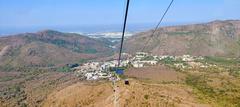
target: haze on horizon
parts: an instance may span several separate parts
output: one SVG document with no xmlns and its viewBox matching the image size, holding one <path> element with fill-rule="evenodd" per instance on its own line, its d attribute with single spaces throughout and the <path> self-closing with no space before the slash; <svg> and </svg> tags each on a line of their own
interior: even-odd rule
<svg viewBox="0 0 240 107">
<path fill-rule="evenodd" d="M 105 30 L 113 31 L 116 30 L 120 30 L 121 28 L 123 18 L 124 8 L 126 1 L 124 0 L 96 0 L 92 1 L 88 0 L 40 0 L 36 1 L 30 0 L 2 0 L 0 3 L 0 34 L 4 34 L 35 31 L 46 29 L 54 29 L 62 31 L 68 31 L 91 32 Z M 164 20 L 164 25 L 168 25 L 185 24 L 191 23 L 206 22 L 210 21 L 217 20 L 240 19 L 240 14 L 238 14 L 240 9 L 240 0 L 200 0 L 196 1 L 190 0 L 175 0 L 174 4 L 167 15 Z M 170 0 L 131 0 L 130 8 L 129 12 L 128 29 L 136 30 L 135 29 L 153 28 L 163 13 L 168 4 L 169 4 Z"/>
</svg>

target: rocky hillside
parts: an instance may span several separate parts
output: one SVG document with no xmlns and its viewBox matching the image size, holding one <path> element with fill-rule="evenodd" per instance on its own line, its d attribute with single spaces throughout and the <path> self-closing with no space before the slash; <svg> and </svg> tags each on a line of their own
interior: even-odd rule
<svg viewBox="0 0 240 107">
<path fill-rule="evenodd" d="M 158 29 L 155 34 L 147 45 L 147 39 L 152 35 L 152 30 L 144 32 L 137 34 L 125 42 L 125 51 L 132 53 L 134 52 L 141 51 L 143 46 L 146 44 L 146 49 L 143 51 L 151 52 L 155 54 L 164 55 L 181 55 L 185 54 L 207 56 L 215 56 L 236 57 L 240 57 L 240 20 L 227 20 L 225 21 L 215 21 L 207 23 L 178 26 L 163 27 Z"/>
<path fill-rule="evenodd" d="M 0 63 L 1 67 L 8 68 L 19 66 L 34 66 L 41 67 L 52 66 L 60 64 L 64 64 L 78 62 L 84 60 L 96 58 L 110 55 L 112 52 L 111 48 L 108 48 L 107 44 L 103 43 L 103 42 L 73 33 L 63 33 L 55 31 L 49 30 L 39 32 L 35 33 L 25 33 L 16 35 L 12 35 L 5 37 L 0 37 Z"/>
</svg>

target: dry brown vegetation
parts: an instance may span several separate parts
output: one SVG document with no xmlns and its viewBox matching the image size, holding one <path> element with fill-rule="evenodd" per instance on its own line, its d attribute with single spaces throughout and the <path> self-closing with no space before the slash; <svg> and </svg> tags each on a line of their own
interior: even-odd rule
<svg viewBox="0 0 240 107">
<path fill-rule="evenodd" d="M 156 66 L 147 67 L 141 68 L 131 68 L 126 71 L 125 74 L 127 76 L 135 78 L 139 78 L 147 80 L 152 80 L 160 82 L 181 82 L 184 78 L 184 74 L 180 73 L 181 72 L 176 72 L 176 71 L 166 66 L 162 65 L 158 65 Z"/>
<path fill-rule="evenodd" d="M 199 103 L 194 97 L 190 88 L 179 84 L 147 84 L 134 79 L 130 79 L 130 85 L 124 85 L 122 80 L 117 83 L 119 87 L 119 91 L 118 104 L 120 107 L 208 107 L 209 105 Z M 111 83 L 107 82 L 108 83 L 100 83 L 97 85 L 92 85 L 79 83 L 68 87 L 60 91 L 57 91 L 49 95 L 49 96 L 44 103 L 44 107 L 101 107 L 113 107 L 113 103 L 114 93 L 112 88 Z"/>
<path fill-rule="evenodd" d="M 73 75 L 68 73 L 48 72 L 43 71 L 39 70 L 40 71 L 36 71 L 32 72 L 33 71 L 25 72 L 0 72 L 0 103 L 1 107 L 23 107 L 27 106 L 32 107 L 37 106 L 37 107 L 41 105 L 43 100 L 54 90 L 58 90 L 66 87 L 78 81 L 79 79 Z"/>
<path fill-rule="evenodd" d="M 239 76 L 233 75 L 222 68 L 194 69 L 186 71 L 177 72 L 170 68 L 163 65 L 156 66 L 152 66 L 139 69 L 133 68 L 127 69 L 126 74 L 130 82 L 130 85 L 125 85 L 123 80 L 117 82 L 117 99 L 119 107 L 238 107 L 238 102 L 240 94 L 239 92 L 240 86 L 239 87 L 240 80 Z M 37 72 L 0 72 L 0 93 L 0 106 L 7 107 L 35 106 L 52 107 L 113 107 L 114 103 L 114 92 L 112 83 L 108 81 L 86 81 L 80 80 L 70 73 L 48 72 L 40 70 Z"/>
<path fill-rule="evenodd" d="M 215 21 L 207 23 L 189 25 L 185 25 L 165 27 L 160 28 L 156 31 L 154 36 L 149 40 L 149 38 L 152 34 L 152 30 L 136 34 L 136 35 L 126 40 L 125 45 L 126 52 L 130 53 L 134 53 L 140 51 L 146 45 L 146 47 L 144 51 L 149 52 L 160 55 L 182 55 L 187 54 L 199 56 L 215 56 L 240 57 L 240 47 L 239 43 L 240 39 L 240 20 L 227 20 L 225 21 Z M 147 43 L 148 39 L 149 41 L 147 45 Z"/>
<path fill-rule="evenodd" d="M 108 103 L 111 103 L 110 99 L 107 98 L 112 95 L 113 91 L 111 84 L 107 83 L 92 83 L 88 84 L 84 83 L 78 83 L 67 87 L 62 90 L 53 92 L 53 93 L 48 96 L 43 105 L 43 107 L 83 107 L 90 106 L 88 107 L 95 106 L 103 107 L 107 106 Z M 111 107 L 110 105 L 109 107 Z"/>
<path fill-rule="evenodd" d="M 83 60 L 89 60 L 91 59 L 109 56 L 112 54 L 112 49 L 105 43 L 101 41 L 84 36 L 78 34 L 70 33 L 65 33 L 49 30 L 39 32 L 35 33 L 26 33 L 8 36 L 0 38 L 0 67 L 3 69 L 7 69 L 17 67 L 21 67 L 25 66 L 32 67 L 52 67 L 57 65 L 73 63 L 79 63 Z"/>
<path fill-rule="evenodd" d="M 121 107 L 208 107 L 211 105 L 205 104 L 201 104 L 193 93 L 191 88 L 180 83 L 184 82 L 184 74 L 182 74 L 162 65 L 154 67 L 148 67 L 144 68 L 140 71 L 137 69 L 131 68 L 133 69 L 128 69 L 126 74 L 135 78 L 129 78 L 130 82 L 130 85 L 124 85 L 122 80 L 117 83 L 118 89 L 118 105 Z M 54 107 L 109 107 L 113 107 L 113 102 L 114 94 L 112 86 L 112 83 L 108 81 L 103 82 L 89 83 L 78 83 L 68 87 L 62 90 L 53 92 L 54 93 L 50 94 L 44 102 L 44 106 L 47 107 L 51 106 Z M 142 73 L 137 74 L 138 71 Z M 144 76 L 142 75 L 146 75 L 146 79 Z"/>
</svg>

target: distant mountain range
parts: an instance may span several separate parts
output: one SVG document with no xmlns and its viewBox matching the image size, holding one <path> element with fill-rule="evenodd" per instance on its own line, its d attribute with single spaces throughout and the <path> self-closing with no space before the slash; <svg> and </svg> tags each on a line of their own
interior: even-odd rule
<svg viewBox="0 0 240 107">
<path fill-rule="evenodd" d="M 25 33 L 14 35 L 5 36 L 0 38 L 0 67 L 7 68 L 28 66 L 31 67 L 49 67 L 66 64 L 82 62 L 84 60 L 103 58 L 113 55 L 114 49 L 109 47 L 117 43 L 109 41 L 107 38 L 92 38 L 74 33 L 64 33 L 56 31 L 50 30 L 47 30 L 34 33 Z M 145 52 L 149 52 L 160 55 L 182 55 L 187 54 L 199 56 L 213 56 L 236 57 L 240 57 L 240 20 L 228 20 L 226 21 L 215 21 L 207 23 L 178 26 L 163 27 L 158 29 L 154 36 L 151 39 L 152 30 L 135 34 L 135 35 L 128 38 L 124 40 L 124 46 L 125 52 L 134 53 L 142 50 L 142 49 L 146 44 Z M 147 45 L 147 41 L 150 37 L 150 41 Z"/>
<path fill-rule="evenodd" d="M 73 33 L 62 33 L 57 31 L 49 30 L 39 32 L 35 33 L 26 33 L 14 35 L 10 35 L 6 37 L 0 37 L 0 66 L 5 68 L 6 67 L 29 66 L 45 67 L 50 66 L 54 66 L 59 64 L 63 64 L 80 62 L 84 60 L 92 59 L 111 55 L 113 51 L 108 46 L 105 42 L 77 34 Z"/>
<path fill-rule="evenodd" d="M 199 56 L 199 55 L 204 56 L 213 56 L 236 57 L 240 57 L 240 20 L 231 20 L 221 21 L 217 20 L 212 22 L 200 24 L 196 24 L 177 26 L 164 27 L 160 28 L 156 31 L 154 36 L 150 39 L 148 45 L 147 42 L 151 35 L 153 31 L 152 30 L 144 32 L 139 33 L 135 35 L 130 38 L 124 43 L 125 51 L 131 53 L 143 50 L 142 49 L 146 44 L 146 47 L 144 51 L 149 52 L 160 55 L 180 55 L 187 54 Z"/>
</svg>

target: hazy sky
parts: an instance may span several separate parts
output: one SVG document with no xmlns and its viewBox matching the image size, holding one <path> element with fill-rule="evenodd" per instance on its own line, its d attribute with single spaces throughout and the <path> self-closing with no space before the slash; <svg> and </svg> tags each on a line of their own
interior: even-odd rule
<svg viewBox="0 0 240 107">
<path fill-rule="evenodd" d="M 73 26 L 96 25 L 102 25 L 121 24 L 123 19 L 124 7 L 126 3 L 126 0 L 0 0 L 0 28 L 12 28 L 10 27 L 18 28 L 22 27 L 51 26 Z M 214 20 L 219 19 L 240 19 L 240 0 L 176 0 L 172 6 L 172 7 L 164 20 L 165 23 L 184 23 L 205 22 Z M 128 23 L 157 23 L 159 19 L 168 5 L 171 0 L 131 0 L 130 5 L 129 19 Z"/>
</svg>

